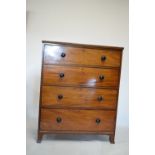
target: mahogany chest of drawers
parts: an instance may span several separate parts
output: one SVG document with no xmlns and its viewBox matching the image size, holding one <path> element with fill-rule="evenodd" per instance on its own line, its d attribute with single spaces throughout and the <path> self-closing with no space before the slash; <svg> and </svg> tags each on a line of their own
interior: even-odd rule
<svg viewBox="0 0 155 155">
<path fill-rule="evenodd" d="M 40 97 L 39 111 L 38 132 L 38 142 L 41 142 L 42 136 L 45 134 L 59 134 L 63 133 L 78 134 L 102 134 L 109 135 L 109 139 L 111 143 L 114 143 L 115 132 L 117 111 L 117 107 L 119 88 L 121 65 L 122 54 L 123 48 L 121 47 L 100 46 L 94 45 L 87 45 L 70 43 L 58 42 L 43 41 L 43 49 L 42 70 L 41 74 Z"/>
</svg>

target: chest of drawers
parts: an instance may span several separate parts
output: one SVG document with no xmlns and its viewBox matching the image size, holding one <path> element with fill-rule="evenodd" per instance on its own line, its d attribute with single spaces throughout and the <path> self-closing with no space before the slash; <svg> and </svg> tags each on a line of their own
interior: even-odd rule
<svg viewBox="0 0 155 155">
<path fill-rule="evenodd" d="M 42 136 L 45 134 L 91 134 L 102 134 L 109 135 L 109 139 L 111 143 L 114 143 L 115 132 L 118 100 L 119 86 L 120 80 L 121 64 L 122 54 L 123 48 L 119 47 L 88 45 L 59 42 L 43 41 L 43 47 L 42 70 L 41 74 L 40 97 L 39 109 L 38 130 L 38 142 L 41 142 Z"/>
</svg>

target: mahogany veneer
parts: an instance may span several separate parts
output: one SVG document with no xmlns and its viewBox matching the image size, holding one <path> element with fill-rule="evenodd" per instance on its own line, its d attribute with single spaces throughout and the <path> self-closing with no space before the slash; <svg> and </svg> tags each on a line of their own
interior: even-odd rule
<svg viewBox="0 0 155 155">
<path fill-rule="evenodd" d="M 43 41 L 43 50 L 42 69 L 40 91 L 39 117 L 38 122 L 38 142 L 41 142 L 42 136 L 45 134 L 59 134 L 63 133 L 90 134 L 104 134 L 109 135 L 109 139 L 111 143 L 114 143 L 115 132 L 119 89 L 121 66 L 122 53 L 123 49 L 122 47 L 101 46 L 93 45 L 88 45 L 71 43 Z"/>
<path fill-rule="evenodd" d="M 119 70 L 117 69 L 112 69 L 94 68 L 81 67 L 63 66 L 50 65 L 47 65 L 43 66 L 43 84 L 46 85 L 63 85 L 80 86 L 78 85 L 84 86 L 88 86 L 93 87 L 91 86 L 102 87 L 107 87 L 105 86 L 112 87 L 118 87 L 119 81 Z M 103 79 L 102 80 L 100 79 L 103 75 Z M 65 77 L 61 77 L 61 73 L 63 76 Z"/>
</svg>

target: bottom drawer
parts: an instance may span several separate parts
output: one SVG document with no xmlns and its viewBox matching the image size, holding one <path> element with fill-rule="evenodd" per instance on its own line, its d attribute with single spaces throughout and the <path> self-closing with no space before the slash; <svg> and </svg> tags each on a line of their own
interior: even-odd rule
<svg viewBox="0 0 155 155">
<path fill-rule="evenodd" d="M 101 132 L 108 131 L 112 131 L 114 130 L 115 118 L 115 111 L 99 110 L 76 110 L 56 109 L 41 109 L 41 116 L 40 129 L 46 131 L 56 130 L 63 131 L 92 131 L 96 132 L 100 131 Z"/>
</svg>

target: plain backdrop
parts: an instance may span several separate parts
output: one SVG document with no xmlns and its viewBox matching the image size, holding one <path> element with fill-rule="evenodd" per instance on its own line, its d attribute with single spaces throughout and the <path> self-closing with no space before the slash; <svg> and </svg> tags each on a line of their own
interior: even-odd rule
<svg viewBox="0 0 155 155">
<path fill-rule="evenodd" d="M 129 110 L 128 105 L 129 101 L 128 94 L 128 55 L 129 51 L 128 46 L 128 0 L 27 0 L 27 47 L 26 51 L 27 55 L 27 78 L 27 85 L 26 83 L 27 91 L 27 117 L 38 117 L 39 93 L 40 80 L 41 68 L 42 45 L 41 40 L 59 41 L 70 42 L 92 44 L 121 46 L 124 47 L 122 68 L 118 109 L 117 126 L 124 126 L 128 127 L 129 119 Z"/>
<path fill-rule="evenodd" d="M 1 140 L 2 146 L 0 150 L 0 154 L 26 154 L 25 147 L 26 138 L 25 131 L 26 127 L 25 120 L 25 94 L 25 83 L 26 79 L 25 70 L 26 68 L 25 49 L 25 29 L 26 9 L 25 0 L 10 0 L 1 2 L 0 9 L 1 25 L 0 34 L 1 49 L 0 66 L 1 74 L 0 79 L 1 106 L 0 110 L 1 132 Z M 134 155 L 137 154 L 155 154 L 154 144 L 155 132 L 155 126 L 154 121 L 155 115 L 154 111 L 155 107 L 154 89 L 155 83 L 155 75 L 154 71 L 155 61 L 154 62 L 155 54 L 154 38 L 155 34 L 155 23 L 154 19 L 155 11 L 154 7 L 155 5 L 155 0 L 130 0 L 130 49 L 129 55 L 130 55 L 130 104 L 130 154 Z M 81 155 L 89 154 L 90 155 L 104 155 L 102 154 L 110 155 L 124 155 L 128 154 L 126 149 L 122 146 L 122 142 L 118 141 L 118 137 L 123 137 L 122 131 L 117 130 L 116 134 L 120 131 L 121 135 L 117 134 L 116 140 L 117 140 L 115 145 L 110 145 L 109 143 L 96 141 L 89 142 L 85 141 L 81 143 L 76 141 L 72 141 L 68 144 L 67 141 L 57 141 L 50 139 L 47 143 L 47 139 L 40 144 L 35 143 L 37 124 L 37 114 L 31 112 L 36 112 L 38 106 L 37 103 L 31 100 L 37 101 L 34 97 L 28 100 L 31 96 L 38 96 L 35 90 L 31 91 L 31 88 L 36 88 L 29 85 L 34 84 L 39 85 L 38 82 L 34 83 L 36 78 L 39 82 L 40 71 L 39 67 L 41 56 L 40 47 L 36 46 L 41 46 L 40 42 L 44 35 L 38 33 L 43 32 L 44 31 L 39 30 L 36 36 L 35 30 L 38 30 L 39 25 L 35 24 L 36 20 L 39 20 L 41 25 L 44 20 L 41 16 L 43 13 L 45 18 L 49 17 L 44 10 L 48 7 L 52 8 L 54 11 L 50 10 L 53 17 L 55 12 L 58 1 L 59 0 L 51 1 L 51 7 L 45 0 L 40 4 L 39 0 L 34 1 L 32 0 L 27 2 L 27 16 L 29 13 L 29 18 L 30 23 L 27 22 L 27 41 L 27 108 L 27 118 L 29 118 L 27 124 L 27 137 L 27 154 L 30 155 L 47 155 L 51 154 L 58 155 L 70 154 Z M 111 11 L 117 12 L 114 8 L 119 8 L 121 12 L 118 17 L 116 14 L 112 14 L 111 19 L 116 20 L 123 16 L 123 20 L 119 20 L 120 26 L 118 33 L 112 29 L 105 30 L 106 25 L 104 24 L 97 34 L 98 37 L 92 36 L 91 41 L 88 37 L 84 42 L 108 44 L 120 44 L 125 46 L 123 65 L 123 72 L 121 84 L 121 92 L 119 102 L 119 116 L 118 121 L 120 126 L 123 119 L 122 116 L 126 115 L 128 119 L 127 102 L 128 95 L 122 103 L 123 94 L 127 94 L 127 89 L 123 89 L 128 81 L 127 71 L 128 69 L 128 60 L 127 35 L 123 28 L 127 29 L 127 17 L 128 11 L 127 2 L 114 0 L 112 1 L 107 0 L 87 2 L 83 0 L 78 2 L 85 6 L 85 10 L 89 10 L 90 6 L 93 10 L 98 4 L 102 11 L 102 17 L 106 17 L 104 15 L 105 11 L 109 11 L 107 17 Z M 116 40 L 112 34 L 110 39 L 102 35 L 105 41 L 99 39 L 100 33 L 111 33 L 111 31 L 118 34 Z M 58 34 L 59 32 L 54 33 L 53 29 L 49 29 L 52 31 L 52 35 L 47 35 L 51 39 L 64 40 Z M 67 0 L 65 2 L 61 1 L 66 8 L 69 5 L 73 7 L 79 6 L 73 2 L 69 4 Z M 42 5 L 41 10 L 34 11 L 33 7 L 39 7 L 36 5 Z M 39 70 L 37 74 L 37 79 L 32 73 L 36 73 L 35 68 Z M 33 126 L 30 125 L 30 120 L 34 119 Z M 79 39 L 72 37 L 71 41 Z M 120 32 L 124 32 L 122 38 L 122 34 L 120 38 Z M 36 15 L 42 10 L 42 14 Z M 89 12 L 90 16 L 95 13 Z M 34 55 L 32 60 L 30 55 Z M 112 6 L 114 10 L 110 10 Z M 88 27 L 84 32 L 88 31 Z M 92 30 L 91 34 L 95 34 Z M 80 153 L 76 153 L 80 149 Z M 121 108 L 123 103 L 124 108 Z M 53 35 L 57 33 L 54 38 Z M 33 95 L 30 93 L 35 92 Z M 67 36 L 71 36 L 69 33 Z M 85 34 L 81 39 L 85 37 Z"/>
</svg>

